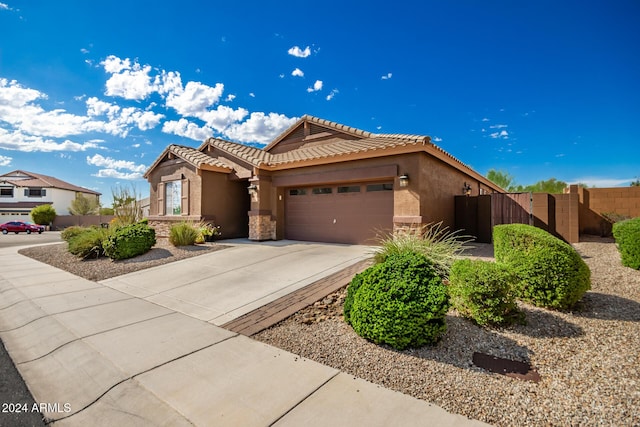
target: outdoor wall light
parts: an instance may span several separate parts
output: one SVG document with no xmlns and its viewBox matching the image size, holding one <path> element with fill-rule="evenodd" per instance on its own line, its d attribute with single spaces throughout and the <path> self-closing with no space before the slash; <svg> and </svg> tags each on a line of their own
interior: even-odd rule
<svg viewBox="0 0 640 427">
<path fill-rule="evenodd" d="M 471 185 L 470 185 L 465 182 L 464 181 L 463 188 L 463 194 L 467 196 L 470 196 L 472 191 L 472 189 Z"/>
<path fill-rule="evenodd" d="M 257 193 L 258 187 L 256 184 L 252 184 L 247 187 L 247 189 L 249 194 L 253 195 Z"/>
<path fill-rule="evenodd" d="M 407 187 L 409 183 L 409 178 L 408 174 L 404 173 L 403 175 L 399 176 L 399 183 L 400 187 Z"/>
</svg>

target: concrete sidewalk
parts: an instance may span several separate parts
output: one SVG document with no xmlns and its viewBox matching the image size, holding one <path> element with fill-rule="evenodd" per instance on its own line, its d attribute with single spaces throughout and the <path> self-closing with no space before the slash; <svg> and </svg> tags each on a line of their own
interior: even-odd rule
<svg viewBox="0 0 640 427">
<path fill-rule="evenodd" d="M 219 288 L 205 288 L 197 266 L 208 263 L 174 263 L 174 270 L 162 270 L 168 277 L 154 269 L 138 276 L 139 282 L 128 279 L 118 284 L 149 292 L 155 286 L 156 294 L 134 296 L 129 287 L 125 292 L 77 277 L 16 253 L 16 248 L 0 248 L 0 336 L 37 402 L 45 404 L 43 414 L 60 426 L 104 425 L 135 426 L 227 425 L 231 426 L 366 425 L 428 425 L 461 426 L 482 424 L 405 395 L 383 388 L 317 363 L 220 328 L 211 323 L 231 312 L 242 312 L 241 307 L 254 305 L 279 290 L 271 289 L 260 293 L 247 285 L 246 302 L 231 298 L 228 306 L 218 307 L 214 317 L 201 319 L 155 303 L 150 297 L 175 289 L 166 283 L 176 283 L 173 278 L 194 274 L 181 289 L 193 286 L 190 299 L 202 291 L 201 298 L 212 298 Z M 238 245 L 238 249 L 228 249 L 211 254 L 233 254 L 241 260 L 251 259 L 246 275 L 271 286 L 260 269 L 260 245 Z M 227 285 L 244 282 L 242 267 L 232 269 L 230 263 L 236 261 L 232 255 L 216 267 Z M 281 279 L 291 278 L 290 287 L 296 287 L 295 270 L 315 251 L 292 253 L 292 271 L 277 271 Z M 187 300 L 187 304 L 196 305 L 198 300 Z M 179 302 L 179 294 L 169 294 Z"/>
</svg>

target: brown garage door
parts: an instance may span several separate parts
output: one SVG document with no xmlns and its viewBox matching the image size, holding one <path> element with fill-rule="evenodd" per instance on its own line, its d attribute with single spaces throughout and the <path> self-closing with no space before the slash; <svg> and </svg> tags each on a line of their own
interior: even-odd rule
<svg viewBox="0 0 640 427">
<path fill-rule="evenodd" d="M 292 188 L 287 189 L 285 197 L 285 235 L 286 239 L 342 243 L 373 244 L 378 233 L 391 230 L 393 223 L 393 182 L 378 183 L 348 184 Z"/>
</svg>

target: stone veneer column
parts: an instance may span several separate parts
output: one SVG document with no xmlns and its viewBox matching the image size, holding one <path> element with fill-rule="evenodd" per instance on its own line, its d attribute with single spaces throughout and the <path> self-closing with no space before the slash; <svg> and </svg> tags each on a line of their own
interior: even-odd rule
<svg viewBox="0 0 640 427">
<path fill-rule="evenodd" d="M 275 240 L 276 236 L 276 222 L 272 215 L 271 196 L 272 188 L 271 181 L 271 177 L 267 175 L 259 175 L 250 179 L 249 183 L 257 187 L 251 194 L 251 209 L 249 212 L 249 240 L 261 241 L 266 240 Z"/>
<path fill-rule="evenodd" d="M 270 213 L 254 212 L 249 212 L 249 240 L 261 241 L 266 240 L 275 240 L 276 221 L 272 217 Z"/>
</svg>

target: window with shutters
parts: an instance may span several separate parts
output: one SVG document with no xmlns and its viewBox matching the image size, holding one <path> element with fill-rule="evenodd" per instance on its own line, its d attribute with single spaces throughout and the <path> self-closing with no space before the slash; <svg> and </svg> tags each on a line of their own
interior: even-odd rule
<svg viewBox="0 0 640 427">
<path fill-rule="evenodd" d="M 25 188 L 24 193 L 25 197 L 45 197 L 46 195 L 46 189 L 40 188 L 36 188 L 28 187 L 30 188 Z"/>
<path fill-rule="evenodd" d="M 165 203 L 165 215 L 182 215 L 182 183 L 181 179 L 176 181 L 170 181 L 165 183 L 165 193 L 164 197 Z"/>
</svg>

